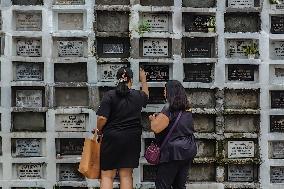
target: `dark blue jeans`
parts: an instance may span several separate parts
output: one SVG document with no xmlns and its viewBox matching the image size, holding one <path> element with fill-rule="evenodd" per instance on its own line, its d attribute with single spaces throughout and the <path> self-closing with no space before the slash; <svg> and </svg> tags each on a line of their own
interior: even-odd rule
<svg viewBox="0 0 284 189">
<path fill-rule="evenodd" d="M 192 162 L 192 160 L 181 160 L 177 161 L 171 161 L 166 163 L 162 163 L 158 165 L 157 175 L 155 185 L 156 185 L 156 189 L 186 189 L 185 185 L 188 177 L 189 171 L 190 166 Z"/>
</svg>

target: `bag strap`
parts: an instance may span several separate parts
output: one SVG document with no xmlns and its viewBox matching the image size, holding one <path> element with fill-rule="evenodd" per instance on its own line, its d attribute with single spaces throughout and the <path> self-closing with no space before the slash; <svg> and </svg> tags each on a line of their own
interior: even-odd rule
<svg viewBox="0 0 284 189">
<path fill-rule="evenodd" d="M 182 114 L 182 111 L 180 111 L 172 127 L 168 133 L 166 137 L 161 145 L 160 149 L 162 149 L 170 137 L 170 136 L 177 125 L 178 122 Z"/>
</svg>

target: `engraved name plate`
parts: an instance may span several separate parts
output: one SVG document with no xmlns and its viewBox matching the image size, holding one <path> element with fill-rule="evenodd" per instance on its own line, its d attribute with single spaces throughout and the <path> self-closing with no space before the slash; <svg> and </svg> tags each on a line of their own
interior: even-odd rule
<svg viewBox="0 0 284 189">
<path fill-rule="evenodd" d="M 16 42 L 16 52 L 18 56 L 31 57 L 40 57 L 42 52 L 41 47 L 41 40 L 33 39 L 18 39 Z"/>
<path fill-rule="evenodd" d="M 227 56 L 233 58 L 247 58 L 247 55 L 245 53 L 244 48 L 248 46 L 252 43 L 252 40 L 240 39 L 231 39 L 227 40 Z"/>
<path fill-rule="evenodd" d="M 252 165 L 229 165 L 228 168 L 228 181 L 233 182 L 253 182 L 254 178 L 254 170 Z"/>
<path fill-rule="evenodd" d="M 84 52 L 84 48 L 83 41 L 57 41 L 58 52 L 58 56 L 61 57 L 82 57 Z"/>
<path fill-rule="evenodd" d="M 238 9 L 245 8 L 253 8 L 254 6 L 254 0 L 228 0 L 228 7 L 231 8 L 240 8 Z"/>
<path fill-rule="evenodd" d="M 270 168 L 270 179 L 271 183 L 284 183 L 284 167 L 282 166 L 275 166 L 274 168 L 274 166 Z"/>
<path fill-rule="evenodd" d="M 13 155 L 13 156 L 18 157 L 37 157 L 41 156 L 41 148 L 42 148 L 41 144 L 41 140 L 39 139 L 15 139 L 15 152 Z"/>
<path fill-rule="evenodd" d="M 284 32 L 284 16 L 271 16 L 271 33 L 276 34 L 283 34 Z"/>
<path fill-rule="evenodd" d="M 212 19 L 216 18 L 211 16 L 205 15 L 201 15 L 189 14 L 185 14 L 183 19 L 186 20 L 184 24 L 185 24 L 185 31 L 188 32 L 208 32 L 209 24 L 211 19 Z M 211 26 L 210 28 L 212 28 Z"/>
<path fill-rule="evenodd" d="M 184 64 L 184 82 L 199 82 L 208 83 L 212 82 L 212 75 L 213 65 L 211 64 Z"/>
<path fill-rule="evenodd" d="M 271 158 L 274 159 L 284 159 L 284 141 L 272 141 L 270 144 L 270 150 Z"/>
<path fill-rule="evenodd" d="M 116 75 L 118 70 L 123 67 L 127 67 L 127 65 L 125 64 L 100 64 L 100 73 L 99 71 L 100 77 L 100 81 L 105 82 L 113 82 L 117 80 Z"/>
<path fill-rule="evenodd" d="M 16 93 L 16 107 L 42 107 L 43 97 L 42 91 L 40 90 L 17 90 Z"/>
<path fill-rule="evenodd" d="M 254 81 L 254 73 L 257 68 L 257 66 L 253 65 L 228 65 L 228 80 L 231 81 Z"/>
<path fill-rule="evenodd" d="M 271 115 L 270 118 L 270 132 L 284 132 L 284 115 Z"/>
<path fill-rule="evenodd" d="M 74 139 L 66 138 L 62 139 L 57 139 L 59 140 L 58 142 L 56 152 L 57 150 L 57 154 L 64 155 L 81 155 L 82 153 L 83 148 L 84 144 L 84 139 L 78 138 L 72 138 Z"/>
<path fill-rule="evenodd" d="M 146 57 L 165 57 L 169 56 L 169 40 L 167 39 L 143 39 L 143 56 Z"/>
<path fill-rule="evenodd" d="M 284 108 L 284 91 L 271 91 L 271 108 Z"/>
<path fill-rule="evenodd" d="M 26 164 L 16 164 L 16 166 L 17 178 L 21 180 L 24 179 L 30 180 L 35 179 L 43 179 L 44 177 L 43 170 L 44 166 L 43 164 L 35 163 L 30 163 Z"/>
<path fill-rule="evenodd" d="M 84 179 L 80 173 L 79 173 L 77 169 L 78 169 L 78 164 L 60 164 L 59 169 L 59 180 L 62 181 L 83 181 Z"/>
<path fill-rule="evenodd" d="M 272 56 L 275 58 L 279 59 L 283 59 L 284 57 L 284 41 L 274 41 L 271 43 L 272 47 L 271 45 L 272 49 Z"/>
<path fill-rule="evenodd" d="M 152 82 L 168 81 L 169 79 L 169 65 L 143 65 L 144 70 L 146 74 L 146 77 L 147 81 Z"/>
<path fill-rule="evenodd" d="M 22 12 L 21 12 L 17 12 L 16 15 L 16 30 L 19 31 L 41 31 L 42 25 L 42 18 L 41 13 Z"/>
<path fill-rule="evenodd" d="M 56 131 L 69 132 L 86 131 L 86 118 L 85 114 L 58 114 L 55 116 L 56 130 Z"/>
<path fill-rule="evenodd" d="M 81 5 L 85 4 L 85 0 L 56 0 L 55 3 L 55 4 L 60 5 Z"/>
<path fill-rule="evenodd" d="M 106 54 L 123 54 L 124 52 L 124 46 L 121 42 L 121 44 L 117 44 L 113 43 L 113 44 L 112 44 L 107 43 L 103 44 L 103 53 Z"/>
<path fill-rule="evenodd" d="M 145 13 L 141 16 L 143 17 L 143 21 L 146 21 L 149 25 L 150 31 L 156 32 L 160 32 L 169 31 L 169 15 L 167 14 L 147 13 Z"/>
<path fill-rule="evenodd" d="M 254 157 L 254 142 L 252 141 L 228 141 L 228 158 L 247 158 Z"/>
<path fill-rule="evenodd" d="M 189 38 L 185 38 L 185 57 L 188 58 L 211 58 L 213 55 L 214 38 L 194 38 L 193 39 Z"/>
<path fill-rule="evenodd" d="M 16 63 L 16 80 L 19 81 L 42 81 L 43 79 L 43 74 L 44 70 L 43 69 L 43 65 L 40 63 Z"/>
</svg>

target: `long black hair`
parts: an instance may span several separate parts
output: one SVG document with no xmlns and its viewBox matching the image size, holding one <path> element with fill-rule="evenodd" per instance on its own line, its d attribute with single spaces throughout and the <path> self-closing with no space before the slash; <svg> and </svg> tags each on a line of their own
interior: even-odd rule
<svg viewBox="0 0 284 189">
<path fill-rule="evenodd" d="M 116 76 L 118 80 L 118 84 L 116 88 L 116 93 L 120 96 L 126 96 L 129 92 L 130 89 L 128 87 L 128 83 L 133 77 L 133 73 L 131 69 L 127 67 L 123 67 L 121 68 L 117 71 L 117 75 Z"/>
<path fill-rule="evenodd" d="M 169 106 L 169 110 L 172 112 L 180 111 L 184 111 L 188 109 L 189 109 L 189 102 L 187 97 L 186 92 L 184 88 L 180 82 L 176 80 L 170 80 L 166 83 L 165 88 L 166 86 L 166 98 Z"/>
</svg>

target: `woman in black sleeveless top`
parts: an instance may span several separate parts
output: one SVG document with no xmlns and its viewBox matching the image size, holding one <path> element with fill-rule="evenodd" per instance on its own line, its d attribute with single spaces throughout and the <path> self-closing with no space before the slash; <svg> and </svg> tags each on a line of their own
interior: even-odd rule
<svg viewBox="0 0 284 189">
<path fill-rule="evenodd" d="M 193 133 L 194 131 L 192 121 L 192 114 L 189 108 L 189 104 L 186 93 L 184 88 L 180 82 L 176 80 L 172 80 L 167 82 L 164 93 L 167 103 L 161 112 L 157 115 L 153 115 L 149 116 L 151 123 L 151 128 L 155 133 L 157 142 L 161 145 L 166 136 L 173 125 L 180 111 L 183 112 L 175 128 L 171 134 L 168 141 L 162 149 L 161 151 L 160 162 L 158 166 L 157 176 L 155 184 L 157 189 L 185 189 L 186 182 L 190 165 L 197 152 L 196 144 Z"/>
<path fill-rule="evenodd" d="M 97 128 L 103 135 L 101 147 L 101 189 L 113 189 L 113 180 L 118 169 L 120 180 L 120 186 L 124 189 L 133 189 L 133 181 L 132 176 L 133 168 L 138 168 L 141 146 L 141 136 L 142 132 L 141 119 L 141 108 L 146 106 L 149 94 L 144 70 L 140 70 L 140 79 L 143 91 L 131 89 L 133 74 L 129 68 L 124 67 L 118 70 L 117 74 L 118 84 L 115 90 L 110 90 L 104 95 L 97 113 Z"/>
</svg>

